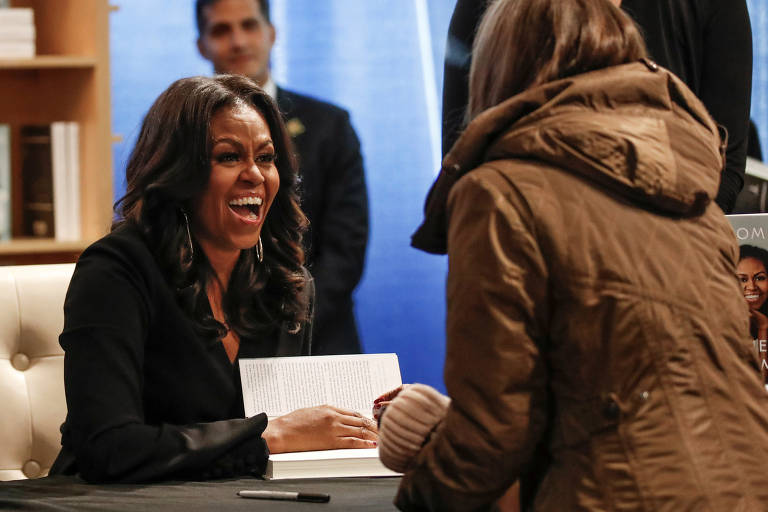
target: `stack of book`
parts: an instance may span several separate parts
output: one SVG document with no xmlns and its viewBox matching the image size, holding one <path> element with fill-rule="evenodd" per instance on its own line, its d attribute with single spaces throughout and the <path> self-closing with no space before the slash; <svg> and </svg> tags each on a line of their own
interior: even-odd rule
<svg viewBox="0 0 768 512">
<path fill-rule="evenodd" d="M 34 22 L 34 13 L 32 8 L 20 8 L 0 7 L 0 59 L 19 58 L 33 58 L 36 53 L 36 47 L 35 40 L 36 34 Z"/>
<path fill-rule="evenodd" d="M 22 231 L 22 236 L 51 237 L 63 241 L 78 241 L 81 237 L 80 225 L 79 134 L 78 124 L 73 122 L 55 122 L 48 125 L 25 125 L 20 128 L 20 139 L 21 167 L 20 171 Z"/>
</svg>

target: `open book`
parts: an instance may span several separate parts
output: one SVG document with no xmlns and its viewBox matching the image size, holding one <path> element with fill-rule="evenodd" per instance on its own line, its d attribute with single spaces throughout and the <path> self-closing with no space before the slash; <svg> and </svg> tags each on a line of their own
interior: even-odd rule
<svg viewBox="0 0 768 512">
<path fill-rule="evenodd" d="M 239 360 L 245 413 L 247 417 L 263 412 L 271 419 L 297 409 L 325 404 L 355 411 L 371 419 L 373 400 L 382 394 L 401 385 L 401 379 L 397 354 L 358 354 L 352 355 L 265 358 Z M 270 455 L 265 477 L 273 479 L 373 476 L 385 476 L 398 475 L 383 466 L 379 460 L 377 448 L 369 449 L 333 450 L 287 453 Z"/>
</svg>

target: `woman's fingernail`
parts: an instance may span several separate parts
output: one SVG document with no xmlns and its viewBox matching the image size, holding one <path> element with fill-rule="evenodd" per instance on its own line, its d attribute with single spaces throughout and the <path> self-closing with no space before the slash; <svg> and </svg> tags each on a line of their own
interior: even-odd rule
<svg viewBox="0 0 768 512">
<path fill-rule="evenodd" d="M 381 408 L 383 406 L 379 403 L 375 403 L 373 407 L 374 410 L 377 410 Z"/>
<path fill-rule="evenodd" d="M 382 397 L 381 397 L 374 399 L 374 404 L 377 404 L 382 401 Z"/>
</svg>

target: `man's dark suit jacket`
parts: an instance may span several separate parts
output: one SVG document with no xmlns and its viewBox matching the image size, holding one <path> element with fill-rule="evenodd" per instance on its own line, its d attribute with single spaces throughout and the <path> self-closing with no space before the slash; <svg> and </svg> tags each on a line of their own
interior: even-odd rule
<svg viewBox="0 0 768 512">
<path fill-rule="evenodd" d="M 306 243 L 309 268 L 315 280 L 316 289 L 315 316 L 313 327 L 312 354 L 359 353 L 361 349 L 354 316 L 352 293 L 362 276 L 368 235 L 368 211 L 367 192 L 359 141 L 346 111 L 334 105 L 278 87 L 277 102 L 280 109 L 285 115 L 286 125 L 297 149 L 301 182 L 302 207 L 310 222 L 310 228 Z"/>
</svg>

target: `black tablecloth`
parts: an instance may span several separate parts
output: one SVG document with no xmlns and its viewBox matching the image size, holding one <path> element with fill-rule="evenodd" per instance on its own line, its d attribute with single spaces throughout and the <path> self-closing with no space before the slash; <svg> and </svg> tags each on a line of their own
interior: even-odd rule
<svg viewBox="0 0 768 512">
<path fill-rule="evenodd" d="M 190 512 L 201 511 L 260 511 L 304 510 L 320 512 L 343 511 L 396 511 L 392 503 L 400 478 L 348 478 L 265 481 L 253 478 L 248 478 L 199 482 L 170 482 L 144 485 L 126 484 L 92 485 L 74 477 L 57 476 L 39 479 L 0 482 L 0 510 L 69 511 L 150 511 L 161 510 Z M 324 504 L 248 499 L 237 497 L 237 491 L 246 489 L 257 489 L 327 493 L 331 496 L 330 503 Z"/>
</svg>

